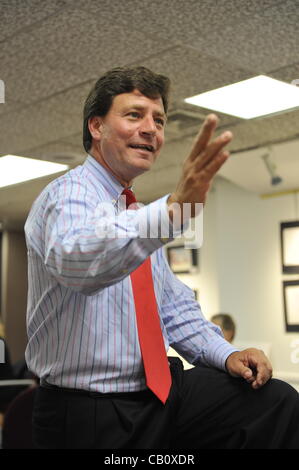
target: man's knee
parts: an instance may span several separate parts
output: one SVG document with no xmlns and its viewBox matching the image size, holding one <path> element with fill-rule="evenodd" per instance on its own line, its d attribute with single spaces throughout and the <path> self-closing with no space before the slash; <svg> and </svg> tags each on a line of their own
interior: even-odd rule
<svg viewBox="0 0 299 470">
<path fill-rule="evenodd" d="M 288 406 L 293 406 L 295 410 L 299 411 L 299 394 L 292 386 L 285 382 L 281 380 L 273 378 L 266 384 L 265 389 L 270 400 L 275 402 L 284 403 L 288 404 Z"/>
</svg>

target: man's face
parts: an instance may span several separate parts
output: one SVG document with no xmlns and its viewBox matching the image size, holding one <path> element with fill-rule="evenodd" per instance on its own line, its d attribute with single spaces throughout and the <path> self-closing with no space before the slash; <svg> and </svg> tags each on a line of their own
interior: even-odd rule
<svg viewBox="0 0 299 470">
<path fill-rule="evenodd" d="M 97 152 L 97 159 L 113 173 L 122 184 L 128 184 L 137 176 L 151 169 L 151 168 L 157 157 L 164 142 L 164 129 L 166 118 L 161 97 L 153 99 L 147 97 L 142 94 L 137 89 L 132 92 L 120 94 L 114 97 L 111 107 L 107 115 L 102 118 L 98 118 L 101 123 L 99 128 L 100 136 L 95 145 Z"/>
</svg>

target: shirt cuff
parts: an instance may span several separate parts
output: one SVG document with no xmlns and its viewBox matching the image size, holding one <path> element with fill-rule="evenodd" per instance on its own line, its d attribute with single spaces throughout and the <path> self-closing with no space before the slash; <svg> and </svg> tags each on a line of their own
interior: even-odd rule
<svg viewBox="0 0 299 470">
<path fill-rule="evenodd" d="M 204 352 L 203 356 L 205 361 L 209 365 L 216 367 L 225 371 L 227 371 L 225 364 L 226 364 L 226 361 L 230 354 L 239 350 L 226 341 L 221 337 L 220 337 L 214 341 L 206 346 Z"/>
</svg>

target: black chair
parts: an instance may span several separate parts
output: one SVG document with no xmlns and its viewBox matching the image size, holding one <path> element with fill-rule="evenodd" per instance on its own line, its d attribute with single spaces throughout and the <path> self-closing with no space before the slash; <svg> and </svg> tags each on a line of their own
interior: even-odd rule
<svg viewBox="0 0 299 470">
<path fill-rule="evenodd" d="M 12 379 L 14 380 L 0 380 L 0 413 L 5 413 L 8 407 L 15 397 L 28 388 L 28 387 L 36 384 L 36 381 L 30 379 L 18 380 Z"/>
<path fill-rule="evenodd" d="M 2 432 L 2 449 L 33 449 L 34 447 L 32 440 L 32 415 L 34 399 L 37 388 L 37 386 L 33 385 L 17 395 L 6 410 Z"/>
</svg>

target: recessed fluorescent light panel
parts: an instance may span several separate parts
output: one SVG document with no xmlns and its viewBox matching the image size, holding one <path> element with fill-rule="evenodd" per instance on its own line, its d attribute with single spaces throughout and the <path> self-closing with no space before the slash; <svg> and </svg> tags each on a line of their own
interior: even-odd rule
<svg viewBox="0 0 299 470">
<path fill-rule="evenodd" d="M 3 187 L 38 178 L 55 173 L 66 171 L 69 167 L 66 165 L 45 161 L 11 155 L 0 157 L 0 187 Z"/>
<path fill-rule="evenodd" d="M 210 91 L 185 99 L 185 102 L 204 108 L 245 119 L 251 119 L 278 113 L 299 107 L 299 87 L 262 75 L 256 77 Z"/>
</svg>

